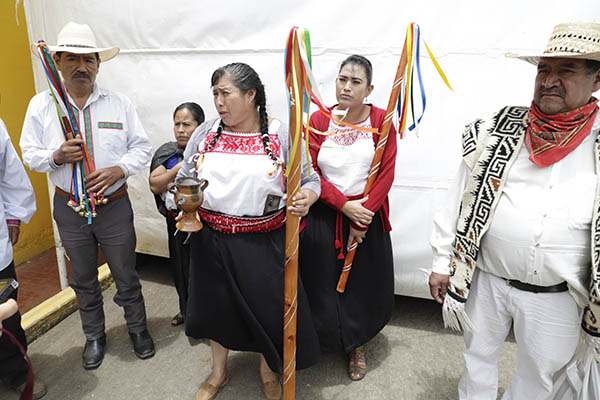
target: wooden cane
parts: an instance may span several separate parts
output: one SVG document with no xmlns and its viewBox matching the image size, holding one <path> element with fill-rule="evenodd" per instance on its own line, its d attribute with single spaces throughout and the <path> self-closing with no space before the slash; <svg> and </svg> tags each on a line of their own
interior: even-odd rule
<svg viewBox="0 0 600 400">
<path fill-rule="evenodd" d="M 292 214 L 287 208 L 286 215 L 285 258 L 284 316 L 283 347 L 283 400 L 295 400 L 296 343 L 297 301 L 299 225 L 300 218 Z M 290 162 L 287 180 L 287 200 L 289 205 L 300 189 L 301 177 L 301 146 L 297 140 L 302 134 L 302 121 L 303 99 L 302 83 L 303 79 L 299 49 L 298 29 L 294 28 L 291 33 L 292 37 L 291 56 L 291 68 L 287 83 L 290 88 L 290 110 L 289 133 L 290 153 L 289 158 Z"/>
<path fill-rule="evenodd" d="M 381 164 L 393 118 L 402 84 L 405 75 L 407 63 L 407 42 L 405 38 L 404 45 L 387 107 L 383 123 L 380 129 L 376 148 L 370 171 L 363 196 L 367 196 L 377 178 Z M 344 292 L 358 244 L 355 240 L 353 240 L 345 258 L 343 267 L 336 289 L 340 293 Z"/>
</svg>

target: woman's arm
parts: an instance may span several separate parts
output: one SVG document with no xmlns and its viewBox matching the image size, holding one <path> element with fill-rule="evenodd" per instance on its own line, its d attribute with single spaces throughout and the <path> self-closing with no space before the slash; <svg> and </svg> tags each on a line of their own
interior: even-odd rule
<svg viewBox="0 0 600 400">
<path fill-rule="evenodd" d="M 351 220 L 351 225 L 354 230 L 361 231 L 367 230 L 373 216 L 383 205 L 394 181 L 397 144 L 396 132 L 393 123 L 390 128 L 387 141 L 377 177 L 367 197 L 353 202 L 363 201 L 359 204 L 351 204 L 348 202 L 352 207 L 349 211 L 354 213 L 355 218 L 349 217 Z M 374 124 L 378 129 L 383 122 L 384 113 L 382 109 L 376 109 L 378 114 L 375 118 L 372 114 L 371 118 L 376 120 Z"/>
<path fill-rule="evenodd" d="M 310 207 L 318 200 L 321 192 L 321 180 L 309 162 L 305 148 L 306 148 L 303 138 L 300 144 L 301 148 L 301 188 L 291 201 L 287 206 L 291 213 L 297 216 L 302 217 L 307 215 Z M 289 161 L 289 157 L 288 146 L 289 136 L 286 124 L 281 124 L 277 133 L 279 139 L 282 157 L 286 166 Z"/>
<path fill-rule="evenodd" d="M 18 307 L 17 303 L 14 299 L 10 298 L 5 302 L 1 304 L 0 305 L 0 328 L 2 328 L 2 321 L 9 318 L 13 315 L 18 311 Z M 0 335 L 1 337 L 2 333 L 0 330 Z"/>
<path fill-rule="evenodd" d="M 159 194 L 165 192 L 168 188 L 169 184 L 175 180 L 177 174 L 183 163 L 183 161 L 181 161 L 168 171 L 163 165 L 159 166 L 151 172 L 149 179 L 150 188 L 153 194 Z"/>
</svg>

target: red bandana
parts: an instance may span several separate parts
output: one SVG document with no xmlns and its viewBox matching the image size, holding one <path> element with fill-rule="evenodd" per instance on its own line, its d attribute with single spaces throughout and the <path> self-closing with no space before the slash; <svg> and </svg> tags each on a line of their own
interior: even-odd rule
<svg viewBox="0 0 600 400">
<path fill-rule="evenodd" d="M 547 116 L 532 102 L 529 112 L 529 122 L 525 137 L 525 144 L 530 154 L 529 159 L 537 166 L 541 168 L 549 166 L 565 157 L 579 145 L 591 132 L 594 118 L 598 110 L 597 99 L 593 98 L 591 102 L 577 109 L 564 113 Z"/>
</svg>

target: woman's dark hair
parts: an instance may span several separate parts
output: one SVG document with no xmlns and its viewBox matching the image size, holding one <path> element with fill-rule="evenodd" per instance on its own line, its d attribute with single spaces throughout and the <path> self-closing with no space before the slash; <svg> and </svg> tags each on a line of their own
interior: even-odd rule
<svg viewBox="0 0 600 400">
<path fill-rule="evenodd" d="M 258 109 L 260 124 L 260 129 L 263 145 L 266 153 L 273 161 L 278 162 L 270 147 L 270 141 L 268 131 L 268 118 L 266 110 L 266 98 L 264 86 L 255 70 L 245 63 L 231 63 L 217 69 L 214 72 L 211 79 L 211 86 L 215 86 L 221 77 L 228 74 L 234 84 L 242 93 L 246 93 L 252 89 L 256 89 L 255 104 Z M 206 151 L 210 150 L 216 143 L 222 132 L 223 123 L 222 121 L 211 143 L 207 146 Z"/>
<path fill-rule="evenodd" d="M 205 120 L 205 115 L 203 110 L 200 105 L 194 102 L 185 102 L 176 107 L 173 113 L 173 120 L 175 117 L 177 112 L 183 109 L 187 109 L 192 115 L 194 120 L 198 123 L 198 125 L 202 124 Z"/>
<path fill-rule="evenodd" d="M 362 67 L 365 73 L 367 80 L 367 86 L 371 86 L 373 72 L 372 65 L 370 61 L 363 56 L 359 55 L 351 55 L 345 59 L 342 63 L 340 67 L 339 73 L 345 65 L 349 64 L 353 64 L 358 65 Z"/>
</svg>

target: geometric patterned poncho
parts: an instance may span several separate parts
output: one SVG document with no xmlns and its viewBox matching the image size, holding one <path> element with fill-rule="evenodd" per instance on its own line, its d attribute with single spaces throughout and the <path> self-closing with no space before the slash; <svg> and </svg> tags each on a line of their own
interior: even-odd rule
<svg viewBox="0 0 600 400">
<path fill-rule="evenodd" d="M 461 203 L 450 263 L 450 281 L 443 310 L 445 324 L 457 330 L 472 330 L 472 326 L 464 311 L 464 304 L 468 297 L 472 279 L 476 266 L 481 239 L 491 224 L 495 208 L 500 198 L 510 168 L 516 159 L 523 143 L 527 126 L 525 121 L 529 110 L 523 107 L 505 107 L 488 120 L 477 120 L 468 126 L 463 134 L 463 158 L 471 172 Z"/>
<path fill-rule="evenodd" d="M 508 174 L 522 147 L 527 127 L 527 117 L 529 108 L 509 106 L 502 109 L 488 120 L 477 120 L 468 126 L 463 134 L 463 159 L 471 171 L 462 199 L 450 263 L 450 282 L 443 308 L 443 317 L 446 326 L 458 330 L 472 331 L 473 327 L 464 310 L 464 306 L 469 294 L 472 279 L 476 266 L 481 240 L 491 225 L 495 209 L 501 196 Z M 582 340 L 572 364 L 580 367 L 579 375 L 583 382 L 584 387 L 589 383 L 591 390 L 600 390 L 600 192 L 600 182 L 597 181 L 591 235 L 591 252 L 592 258 L 589 300 L 584 310 L 582 325 Z M 595 153 L 597 179 L 600 181 L 600 136 L 596 138 Z M 600 399 L 600 397 L 577 397 L 581 399 Z M 564 381 L 573 380 L 572 371 L 570 378 Z"/>
</svg>

